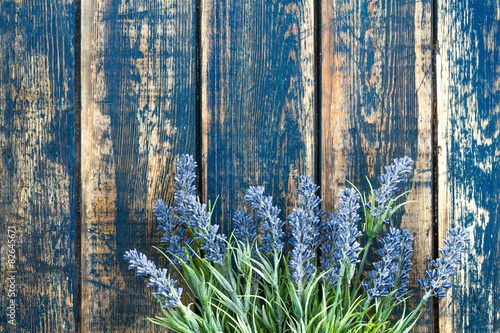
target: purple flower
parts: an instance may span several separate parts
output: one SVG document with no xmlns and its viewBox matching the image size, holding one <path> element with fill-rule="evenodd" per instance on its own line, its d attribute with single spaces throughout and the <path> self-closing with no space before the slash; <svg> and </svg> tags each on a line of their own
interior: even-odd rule
<svg viewBox="0 0 500 333">
<path fill-rule="evenodd" d="M 263 232 L 262 241 L 261 251 L 270 253 L 272 249 L 276 253 L 281 252 L 284 246 L 284 241 L 285 235 L 283 231 L 284 223 L 278 216 L 281 210 L 272 205 L 272 196 L 264 196 L 264 187 L 254 187 L 252 186 L 247 190 L 245 198 L 246 198 L 245 203 L 250 205 L 251 209 L 256 211 L 256 216 L 265 219 L 260 228 Z"/>
<path fill-rule="evenodd" d="M 185 244 L 190 245 L 192 240 L 185 237 L 186 230 L 183 226 L 179 224 L 179 220 L 177 216 L 173 215 L 175 213 L 175 209 L 165 204 L 162 199 L 160 199 L 155 202 L 154 211 L 154 217 L 159 220 L 158 229 L 163 230 L 164 234 L 160 242 L 166 246 L 166 252 L 174 255 L 172 262 L 176 265 L 180 265 L 180 261 L 176 257 L 180 258 L 189 265 L 189 259 L 186 254 L 184 246 Z"/>
<path fill-rule="evenodd" d="M 195 168 L 196 170 L 196 163 L 191 155 L 181 155 L 176 163 L 175 180 L 173 188 L 176 190 L 174 197 L 175 210 L 179 218 L 181 224 L 185 226 L 189 223 L 191 214 L 193 209 L 192 205 L 196 202 L 196 188 L 194 183 L 196 179 Z"/>
<path fill-rule="evenodd" d="M 257 231 L 253 221 L 251 215 L 241 210 L 239 210 L 234 213 L 233 221 L 235 226 L 234 234 L 237 240 L 243 243 L 243 244 L 247 244 L 247 240 L 252 243 L 257 236 Z"/>
<path fill-rule="evenodd" d="M 412 249 L 413 238 L 410 234 L 409 229 L 398 230 L 394 228 L 390 228 L 389 233 L 383 238 L 380 241 L 384 246 L 375 252 L 382 257 L 381 261 L 373 263 L 375 269 L 367 273 L 369 280 L 365 280 L 362 284 L 363 288 L 368 292 L 369 297 L 385 297 L 391 292 L 392 288 L 397 288 L 395 296 L 399 301 L 407 291 L 407 288 L 411 263 L 410 260 Z"/>
<path fill-rule="evenodd" d="M 406 292 L 408 291 L 409 279 L 409 272 L 412 271 L 411 266 L 412 264 L 410 260 L 413 250 L 413 242 L 414 238 L 410 233 L 410 229 L 401 229 L 401 254 L 398 263 L 398 273 L 399 273 L 396 277 L 395 287 L 399 288 L 395 294 L 395 299 L 401 300 Z"/>
<path fill-rule="evenodd" d="M 331 270 L 322 279 L 331 281 L 332 285 L 336 286 L 339 278 L 338 274 L 343 274 L 342 267 L 346 268 L 349 264 L 353 265 L 359 262 L 358 255 L 361 250 L 360 243 L 356 240 L 362 235 L 357 226 L 360 218 L 357 212 L 360 206 L 359 201 L 360 197 L 356 191 L 352 189 L 346 188 L 338 195 L 340 201 L 337 207 L 339 214 L 333 214 L 326 220 L 322 231 L 324 243 L 321 247 L 321 254 L 320 261 L 322 271 Z"/>
<path fill-rule="evenodd" d="M 300 183 L 299 188 L 297 192 L 300 198 L 296 205 L 305 210 L 308 214 L 310 219 L 308 222 L 314 230 L 315 236 L 311 245 L 314 250 L 319 246 L 321 239 L 320 230 L 324 227 L 323 223 L 320 219 L 325 213 L 320 207 L 320 205 L 323 200 L 314 194 L 319 190 L 319 186 L 311 182 L 311 176 L 307 175 L 308 176 L 300 176 Z"/>
<path fill-rule="evenodd" d="M 149 282 L 146 287 L 156 288 L 152 294 L 161 296 L 161 306 L 167 309 L 173 307 L 178 307 L 181 303 L 180 297 L 181 297 L 183 290 L 182 288 L 175 288 L 177 281 L 167 277 L 167 269 L 157 269 L 155 263 L 147 259 L 146 255 L 139 253 L 135 249 L 126 252 L 123 257 L 130 262 L 129 269 L 137 269 L 137 276 L 142 276 L 147 277 Z"/>
<path fill-rule="evenodd" d="M 311 175 L 306 176 L 300 176 L 300 184 L 297 193 L 301 196 L 297 204 L 299 207 L 303 207 L 305 209 L 311 214 L 311 213 L 315 215 L 320 219 L 325 213 L 319 206 L 323 200 L 314 194 L 319 190 L 319 186 L 311 182 Z"/>
<path fill-rule="evenodd" d="M 186 248 L 192 244 L 193 239 L 186 237 L 188 227 L 192 230 L 196 239 L 201 240 L 200 248 L 206 251 L 205 258 L 210 261 L 221 263 L 227 248 L 226 239 L 225 235 L 217 234 L 219 227 L 218 225 L 210 225 L 211 213 L 207 211 L 207 206 L 199 202 L 196 196 L 196 188 L 194 184 L 196 177 L 195 172 L 196 164 L 192 156 L 188 155 L 182 155 L 176 162 L 175 182 L 174 187 L 177 191 L 174 195 L 174 207 L 170 207 L 164 203 L 160 198 L 155 204 L 154 215 L 159 221 L 159 229 L 166 231 L 161 241 L 167 246 L 166 251 L 180 258 L 189 265 L 189 259 L 186 253 Z M 180 261 L 176 258 L 172 258 L 173 264 L 180 264 Z M 190 254 L 193 255 L 192 250 L 189 249 Z"/>
<path fill-rule="evenodd" d="M 196 239 L 204 240 L 201 245 L 201 249 L 206 251 L 204 258 L 215 263 L 222 264 L 224 255 L 227 249 L 226 236 L 218 233 L 219 225 L 211 225 L 209 228 L 205 229 L 200 228 L 195 231 L 194 235 Z"/>
<path fill-rule="evenodd" d="M 375 206 L 369 201 L 366 205 L 373 220 L 376 220 L 382 218 L 387 210 L 389 203 L 393 199 L 393 194 L 399 191 L 398 185 L 406 181 L 405 175 L 412 175 L 412 168 L 413 160 L 407 156 L 399 159 L 394 159 L 394 163 L 385 167 L 386 173 L 378 177 L 379 181 L 381 182 L 382 186 L 374 191 Z M 389 224 L 389 219 L 386 217 L 391 215 L 391 212 L 387 212 L 389 213 L 382 222 L 385 224 Z"/>
<path fill-rule="evenodd" d="M 451 286 L 450 277 L 456 275 L 455 266 L 461 263 L 460 258 L 460 254 L 465 251 L 465 244 L 470 242 L 467 231 L 462 226 L 458 226 L 449 230 L 450 236 L 444 240 L 445 245 L 439 250 L 442 256 L 443 257 L 431 261 L 434 268 L 426 271 L 427 278 L 419 279 L 418 282 L 431 296 L 442 297 L 446 296 L 446 292 Z"/>
<path fill-rule="evenodd" d="M 356 225 L 360 220 L 360 216 L 358 212 L 360 207 L 359 200 L 360 198 L 358 193 L 354 189 L 350 188 L 345 188 L 339 193 L 338 198 L 340 199 L 339 204 L 337 208 L 339 212 L 339 216 L 347 223 L 351 225 Z"/>
<path fill-rule="evenodd" d="M 310 278 L 315 268 L 310 261 L 316 256 L 312 249 L 313 242 L 317 235 L 317 231 L 313 226 L 311 217 L 308 212 L 302 209 L 295 209 L 288 218 L 290 222 L 291 239 L 289 243 L 293 246 L 290 256 L 289 268 L 292 275 L 292 280 L 296 282 L 301 281 L 306 274 L 308 279 Z"/>
</svg>

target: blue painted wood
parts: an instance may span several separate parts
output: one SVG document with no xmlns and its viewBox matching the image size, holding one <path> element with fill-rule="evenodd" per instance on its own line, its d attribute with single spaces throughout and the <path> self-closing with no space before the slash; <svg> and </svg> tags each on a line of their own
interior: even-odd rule
<svg viewBox="0 0 500 333">
<path fill-rule="evenodd" d="M 0 332 L 72 332 L 76 331 L 77 303 L 77 267 L 75 243 L 76 238 L 75 135 L 75 4 L 71 1 L 0 1 L 0 225 L 1 272 L 0 277 Z"/>
<path fill-rule="evenodd" d="M 432 144 L 431 1 L 321 1 L 321 72 L 314 69 L 314 1 L 201 1 L 201 66 L 196 73 L 195 1 L 174 2 L 94 0 L 82 2 L 82 159 L 78 162 L 75 67 L 75 3 L 62 1 L 20 2 L 5 0 L 0 2 L 0 208 L 1 290 L 8 289 L 8 227 L 16 227 L 16 328 L 10 328 L 5 310 L 0 313 L 0 332 L 34 332 L 75 331 L 79 314 L 82 332 L 127 331 L 158 331 L 143 318 L 160 312 L 144 282 L 129 272 L 121 254 L 134 247 L 161 263 L 165 263 L 151 248 L 161 237 L 150 213 L 155 199 L 171 200 L 172 172 L 176 154 L 199 152 L 203 201 L 220 196 L 213 218 L 229 233 L 232 228 L 230 217 L 234 210 L 243 206 L 245 188 L 263 184 L 287 216 L 294 205 L 299 174 L 311 174 L 321 182 L 326 211 L 332 211 L 337 191 L 348 179 L 366 191 L 365 173 L 373 179 L 392 158 L 408 154 L 417 161 L 411 198 L 420 201 L 393 220 L 413 229 L 416 237 L 414 278 L 420 277 L 432 255 L 432 208 L 439 216 L 439 241 L 446 237 L 446 228 L 459 224 L 470 229 L 472 241 L 450 298 L 440 301 L 439 332 L 495 332 L 500 330 L 498 277 L 500 273 L 498 170 L 499 143 L 500 63 L 498 7 L 496 0 L 437 1 L 435 12 L 437 19 L 437 145 L 438 166 L 438 205 L 432 203 Z M 77 309 L 77 164 L 82 169 L 82 309 Z M 434 325 L 428 307 L 415 332 L 430 332 Z M 196 75 L 201 75 L 201 111 L 196 115 Z M 313 109 L 319 94 L 314 87 L 321 78 L 321 114 Z M 1 292 L 2 310 L 11 297 Z M 200 117 L 201 139 L 197 134 L 196 116 Z"/>
<path fill-rule="evenodd" d="M 205 202 L 219 197 L 214 213 L 214 221 L 221 224 L 226 234 L 232 231 L 231 217 L 235 209 L 244 209 L 244 195 L 249 186 L 265 186 L 265 195 L 272 195 L 276 204 L 282 209 L 280 217 L 285 219 L 294 206 L 299 175 L 310 174 L 315 178 L 315 115 L 314 106 L 316 95 L 314 84 L 314 10 L 313 0 L 283 1 L 202 1 L 202 22 L 201 26 L 202 50 L 202 172 Z"/>
<path fill-rule="evenodd" d="M 500 277 L 500 195 L 500 166 L 499 162 L 500 150 L 500 25 L 499 21 L 500 11 L 498 1 L 438 1 L 438 53 L 438 97 L 440 166 L 439 175 L 439 214 L 440 240 L 447 236 L 446 231 L 449 227 L 460 225 L 469 229 L 471 242 L 463 259 L 463 264 L 454 282 L 451 298 L 452 302 L 440 302 L 440 332 L 500 332 L 500 326 Z"/>
<path fill-rule="evenodd" d="M 409 155 L 414 161 L 414 176 L 404 190 L 412 190 L 407 200 L 418 200 L 419 204 L 411 204 L 393 216 L 391 225 L 397 227 L 403 226 L 411 229 L 415 237 L 412 272 L 410 283 L 415 295 L 409 302 L 413 309 L 420 301 L 421 294 L 415 279 L 421 278 L 432 254 L 432 88 L 431 53 L 432 32 L 431 27 L 432 1 L 353 1 L 335 0 L 322 1 L 321 84 L 321 175 L 326 211 L 332 211 L 338 200 L 336 196 L 343 187 L 349 187 L 348 180 L 368 195 L 370 189 L 365 177 L 369 178 L 376 189 L 381 185 L 375 178 L 384 171 L 383 167 L 392 163 L 393 159 Z M 423 314 L 414 332 L 431 332 L 433 328 L 431 303 L 423 307 Z M 369 262 L 381 260 L 374 252 L 369 257 Z M 372 251 L 382 246 L 375 241 Z"/>
<path fill-rule="evenodd" d="M 195 154 L 196 141 L 195 40 L 195 1 L 150 1 L 128 2 L 95 0 L 82 3 L 82 181 L 83 199 L 82 233 L 83 260 L 82 265 L 82 319 L 81 328 L 83 332 L 144 332 L 161 331 L 145 318 L 163 314 L 145 280 L 135 276 L 135 271 L 128 271 L 128 263 L 122 258 L 125 251 L 135 248 L 144 253 L 160 267 L 166 266 L 166 261 L 151 245 L 158 245 L 162 235 L 157 229 L 157 221 L 152 218 L 153 202 L 160 198 L 168 202 L 172 199 L 173 168 L 177 154 L 187 153 Z"/>
</svg>

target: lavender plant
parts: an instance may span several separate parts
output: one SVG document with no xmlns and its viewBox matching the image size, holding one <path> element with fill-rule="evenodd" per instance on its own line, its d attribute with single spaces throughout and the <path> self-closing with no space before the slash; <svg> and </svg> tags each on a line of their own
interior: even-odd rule
<svg viewBox="0 0 500 333">
<path fill-rule="evenodd" d="M 469 239 L 464 227 L 453 228 L 440 251 L 441 257 L 431 261 L 432 266 L 418 282 L 424 293 L 419 305 L 409 313 L 403 312 L 396 321 L 390 319 L 397 307 L 406 308 L 406 300 L 410 298 L 409 283 L 413 238 L 409 229 L 397 229 L 391 225 L 391 216 L 409 201 L 398 203 L 402 196 L 394 196 L 412 173 L 412 161 L 408 156 L 394 161 L 378 179 L 381 186 L 374 190 L 370 182 L 371 193 L 367 198 L 354 187 L 341 190 L 338 196 L 337 212 L 325 217 L 325 212 L 320 207 L 322 200 L 316 194 L 319 187 L 312 182 L 310 176 L 300 176 L 297 206 L 285 220 L 280 218 L 281 210 L 273 204 L 273 196 L 266 196 L 264 187 L 250 187 L 244 196 L 247 208 L 236 211 L 233 216 L 234 231 L 228 238 L 219 232 L 219 226 L 211 222 L 213 205 L 202 204 L 196 195 L 195 176 L 196 163 L 190 155 L 181 155 L 176 164 L 173 205 L 169 206 L 160 199 L 155 203 L 154 214 L 159 223 L 157 228 L 165 232 L 157 249 L 168 259 L 171 268 L 159 268 L 143 254 L 134 249 L 126 252 L 124 257 L 129 263 L 129 269 L 136 269 L 138 276 L 145 277 L 160 305 L 164 315 L 149 319 L 154 323 L 177 332 L 294 332 L 298 333 L 319 332 L 409 332 L 418 320 L 422 306 L 430 297 L 444 297 Z M 379 248 L 374 252 L 380 260 L 373 262 L 371 271 L 363 271 L 369 249 L 373 244 Z M 178 282 L 169 275 L 174 269 L 182 280 Z M 175 286 L 180 282 L 186 287 L 186 291 Z M 362 244 L 362 229 L 367 240 Z M 363 218 L 358 211 L 363 207 Z M 285 230 L 286 220 L 289 228 Z"/>
</svg>

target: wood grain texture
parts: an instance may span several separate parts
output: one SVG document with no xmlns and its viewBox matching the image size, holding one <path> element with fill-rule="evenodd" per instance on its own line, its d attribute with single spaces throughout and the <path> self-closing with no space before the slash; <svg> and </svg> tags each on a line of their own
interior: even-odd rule
<svg viewBox="0 0 500 333">
<path fill-rule="evenodd" d="M 75 7 L 72 1 L 0 1 L 0 223 L 1 227 L 0 244 L 1 251 L 0 300 L 0 332 L 73 332 L 76 328 L 76 310 L 77 272 L 75 252 L 76 210 L 75 183 L 75 84 L 74 80 L 75 66 L 74 31 Z M 12 268 L 8 261 L 8 227 L 14 227 L 16 232 L 14 248 L 16 258 Z M 10 300 L 15 300 L 15 326 L 11 326 L 6 315 Z M 8 278 L 15 277 L 15 296 L 8 297 Z M 11 275 L 7 271 L 17 271 Z"/>
<path fill-rule="evenodd" d="M 376 176 L 383 172 L 383 166 L 391 164 L 393 159 L 407 155 L 415 160 L 415 171 L 408 200 L 418 200 L 419 204 L 412 204 L 392 219 L 392 225 L 409 227 L 415 237 L 411 287 L 417 288 L 416 279 L 421 278 L 428 261 L 432 256 L 432 132 L 431 17 L 432 10 L 431 1 L 347 1 L 322 1 L 321 52 L 322 56 L 321 155 L 322 185 L 326 211 L 331 211 L 338 200 L 336 196 L 340 189 L 349 185 L 346 181 L 350 181 L 367 194 L 369 190 L 365 175 L 378 187 Z M 425 308 L 415 332 L 432 332 L 431 302 Z M 412 304 L 413 308 L 420 301 L 421 291 L 416 291 Z"/>
<path fill-rule="evenodd" d="M 177 153 L 195 153 L 196 140 L 195 121 L 195 1 L 120 1 L 96 0 L 82 2 L 82 248 L 82 315 L 81 332 L 144 332 L 161 331 L 144 318 L 162 314 L 159 305 L 146 287 L 146 281 L 127 269 L 128 264 L 123 258 L 124 251 L 135 248 L 144 253 L 160 267 L 166 266 L 164 260 L 151 246 L 158 244 L 162 236 L 152 215 L 153 202 L 160 198 L 170 202 L 172 197 L 173 167 Z"/>
<path fill-rule="evenodd" d="M 498 1 L 440 1 L 438 3 L 438 39 L 439 51 L 437 59 L 438 122 L 439 200 L 438 205 L 440 246 L 447 235 L 447 229 L 459 225 L 468 229 L 471 238 L 457 275 L 453 281 L 454 286 L 446 298 L 440 302 L 440 332 L 500 332 L 500 326 L 500 193 L 499 161 L 500 151 L 500 9 Z"/>
<path fill-rule="evenodd" d="M 244 208 L 244 194 L 249 186 L 266 186 L 265 194 L 274 196 L 274 201 L 282 210 L 280 217 L 284 219 L 294 206 L 299 175 L 311 174 L 314 180 L 315 153 L 314 132 L 315 121 L 314 104 L 315 100 L 314 81 L 314 9 L 312 0 L 296 1 L 243 1 L 229 0 L 217 1 L 203 0 L 201 23 L 202 61 L 202 177 L 204 189 L 204 200 L 219 198 L 214 214 L 216 222 L 220 223 L 226 234 L 231 233 L 231 218 L 235 210 Z"/>
</svg>

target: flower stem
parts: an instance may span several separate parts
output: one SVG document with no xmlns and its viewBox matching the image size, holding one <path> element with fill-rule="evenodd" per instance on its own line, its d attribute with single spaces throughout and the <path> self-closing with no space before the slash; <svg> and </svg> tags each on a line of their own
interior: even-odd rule
<svg viewBox="0 0 500 333">
<path fill-rule="evenodd" d="M 428 291 L 423 297 L 421 301 L 417 307 L 412 311 L 408 317 L 404 322 L 401 328 L 402 329 L 408 325 L 409 323 L 413 318 L 419 311 L 420 309 L 432 295 L 432 291 Z"/>
<path fill-rule="evenodd" d="M 274 276 L 273 283 L 274 283 L 273 287 L 276 293 L 277 298 L 276 303 L 277 304 L 280 295 L 279 288 L 278 279 L 278 275 L 280 260 L 280 255 L 278 251 L 277 252 L 275 248 L 273 249 L 274 269 Z M 278 333 L 281 333 L 283 330 L 284 315 L 283 311 L 279 305 L 278 304 L 276 308 L 275 309 L 277 313 L 276 315 L 278 324 Z"/>
<path fill-rule="evenodd" d="M 364 251 L 363 256 L 356 278 L 355 282 L 353 286 L 353 294 L 351 295 L 351 299 L 353 299 L 357 296 L 359 280 L 360 280 L 364 265 L 366 261 L 369 248 L 371 245 L 373 241 L 373 237 L 369 237 L 366 245 Z"/>
</svg>

